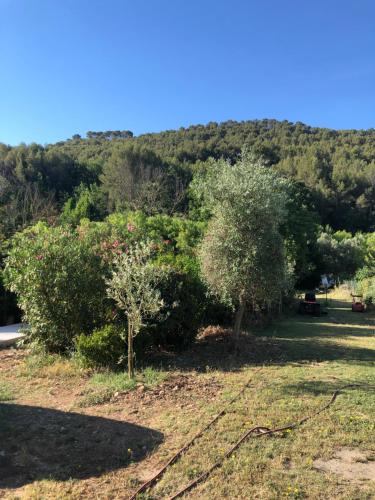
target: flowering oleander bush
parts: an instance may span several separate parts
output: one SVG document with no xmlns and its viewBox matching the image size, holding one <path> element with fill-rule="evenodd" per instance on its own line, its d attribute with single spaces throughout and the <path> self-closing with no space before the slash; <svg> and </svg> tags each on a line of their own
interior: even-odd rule
<svg viewBox="0 0 375 500">
<path fill-rule="evenodd" d="M 73 229 L 62 227 L 48 227 L 41 222 L 36 225 L 14 236 L 9 254 L 6 260 L 4 272 L 4 281 L 7 287 L 17 295 L 19 305 L 23 312 L 24 319 L 30 326 L 28 339 L 41 345 L 49 351 L 62 352 L 72 348 L 74 337 L 81 333 L 90 333 L 94 328 L 103 325 L 109 301 L 106 297 L 104 276 L 106 269 L 100 256 L 96 254 L 94 248 Z"/>
</svg>

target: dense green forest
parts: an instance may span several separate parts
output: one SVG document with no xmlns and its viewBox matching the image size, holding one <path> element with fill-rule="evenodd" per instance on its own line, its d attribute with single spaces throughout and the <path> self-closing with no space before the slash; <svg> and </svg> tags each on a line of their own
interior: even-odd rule
<svg viewBox="0 0 375 500">
<path fill-rule="evenodd" d="M 249 147 L 279 172 L 294 179 L 304 186 L 321 224 L 337 229 L 372 231 L 375 223 L 375 130 L 358 131 L 354 130 L 340 131 L 310 127 L 301 123 L 279 122 L 275 120 L 214 123 L 135 137 L 128 131 L 88 132 L 85 139 L 76 134 L 69 140 L 43 146 L 35 144 L 12 147 L 0 144 L 0 189 L 1 235 L 6 237 L 29 223 L 39 219 L 58 215 L 67 201 L 70 207 L 85 204 L 92 217 L 100 218 L 125 204 L 151 212 L 176 213 L 187 213 L 190 201 L 186 190 L 194 173 L 209 157 L 236 159 L 244 146 Z M 127 168 L 122 165 L 123 156 L 127 156 Z"/>
<path fill-rule="evenodd" d="M 373 285 L 375 210 L 375 130 L 352 130 L 340 131 L 310 127 L 301 123 L 279 122 L 275 120 L 254 120 L 256 121 L 213 123 L 135 137 L 131 131 L 88 132 L 85 139 L 77 134 L 68 140 L 42 146 L 37 144 L 10 146 L 0 143 L 0 237 L 2 260 L 6 255 L 11 241 L 18 243 L 14 235 L 21 234 L 20 241 L 31 246 L 30 237 L 39 239 L 42 246 L 58 235 L 52 228 L 69 228 L 85 238 L 92 247 L 124 242 L 130 238 L 128 228 L 134 226 L 139 233 L 161 245 L 160 260 L 173 262 L 176 272 L 189 274 L 189 285 L 198 297 L 206 292 L 198 270 L 197 250 L 215 211 L 204 201 L 197 186 L 206 185 L 206 192 L 214 191 L 216 178 L 210 177 L 213 167 L 220 178 L 220 165 L 236 164 L 246 151 L 249 166 L 261 162 L 262 167 L 285 181 L 285 208 L 276 231 L 285 246 L 285 257 L 296 287 L 316 287 L 322 273 L 330 273 L 339 278 L 350 279 L 362 268 L 362 279 L 370 279 L 369 290 Z M 14 308 L 14 297 L 1 291 L 2 315 L 0 322 L 4 322 Z M 39 228 L 34 235 L 26 230 L 41 221 L 53 232 L 48 236 Z M 231 186 L 233 196 L 246 196 L 247 191 L 235 188 L 236 181 Z M 226 315 L 228 311 L 218 312 L 217 305 L 209 303 L 206 310 Z M 271 229 L 273 217 L 265 219 Z M 217 200 L 217 214 L 220 206 L 221 193 Z M 101 243 L 95 239 L 99 234 L 102 239 Z M 229 221 L 227 214 L 219 217 Z M 265 199 L 272 200 L 270 192 Z M 229 169 L 226 180 L 231 179 Z"/>
</svg>

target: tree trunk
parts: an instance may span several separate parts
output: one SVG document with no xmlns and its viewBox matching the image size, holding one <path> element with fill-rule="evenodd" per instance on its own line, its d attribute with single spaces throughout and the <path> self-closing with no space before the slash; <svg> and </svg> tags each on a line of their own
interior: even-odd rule
<svg viewBox="0 0 375 500">
<path fill-rule="evenodd" d="M 235 318 L 234 331 L 234 337 L 235 345 L 237 346 L 239 338 L 241 326 L 242 321 L 245 310 L 245 303 L 241 297 L 240 300 L 239 306 L 237 310 Z"/>
<path fill-rule="evenodd" d="M 134 363 L 133 344 L 133 329 L 131 325 L 128 325 L 128 375 L 130 379 L 134 379 Z"/>
</svg>

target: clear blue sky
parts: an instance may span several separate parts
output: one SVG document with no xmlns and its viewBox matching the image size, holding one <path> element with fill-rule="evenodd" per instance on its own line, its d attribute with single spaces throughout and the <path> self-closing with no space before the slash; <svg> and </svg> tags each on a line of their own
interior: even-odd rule
<svg viewBox="0 0 375 500">
<path fill-rule="evenodd" d="M 57 0 L 0 0 L 0 141 L 12 144 L 35 141 L 45 143 L 66 139 L 75 133 L 85 134 L 87 130 L 130 129 L 136 134 L 229 119 L 276 118 L 335 128 L 375 128 L 375 2 L 371 0 Z"/>
</svg>

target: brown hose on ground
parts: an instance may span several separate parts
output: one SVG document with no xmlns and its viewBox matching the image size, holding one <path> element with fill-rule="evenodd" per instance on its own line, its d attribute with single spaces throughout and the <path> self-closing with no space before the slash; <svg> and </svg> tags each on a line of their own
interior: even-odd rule
<svg viewBox="0 0 375 500">
<path fill-rule="evenodd" d="M 153 477 L 140 486 L 140 488 L 131 496 L 129 500 L 135 500 L 138 495 L 146 490 L 155 484 L 160 478 L 164 473 L 167 468 L 177 461 L 178 458 L 191 447 L 194 442 L 220 418 L 225 414 L 226 414 L 229 408 L 244 392 L 250 385 L 253 375 L 244 385 L 237 395 L 230 400 L 223 410 L 219 413 L 202 429 L 186 444 L 164 465 L 160 471 L 156 473 Z M 261 370 L 261 367 L 253 371 L 257 372 Z"/>
<path fill-rule="evenodd" d="M 168 500 L 175 500 L 192 489 L 201 482 L 207 478 L 212 471 L 221 466 L 224 460 L 231 456 L 234 451 L 248 438 L 253 435 L 253 437 L 260 437 L 266 435 L 271 435 L 275 433 L 293 429 L 303 424 L 307 421 L 315 417 L 327 409 L 333 404 L 337 397 L 344 389 L 356 387 L 364 387 L 367 385 L 361 384 L 347 384 L 334 392 L 331 398 L 327 403 L 314 413 L 303 418 L 297 422 L 272 429 L 266 427 L 258 426 L 252 428 L 242 435 L 242 436 L 223 456 L 219 461 L 214 464 L 196 479 L 180 490 Z"/>
</svg>

